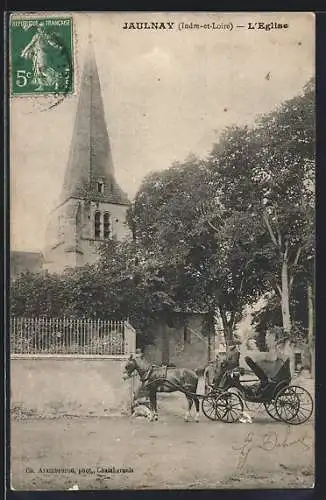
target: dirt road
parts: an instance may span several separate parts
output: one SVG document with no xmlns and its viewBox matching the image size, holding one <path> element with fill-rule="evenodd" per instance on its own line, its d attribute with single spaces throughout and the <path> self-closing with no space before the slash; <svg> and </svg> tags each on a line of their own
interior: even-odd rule
<svg viewBox="0 0 326 500">
<path fill-rule="evenodd" d="M 178 401 L 178 396 L 170 395 L 160 401 L 160 421 L 150 423 L 145 420 L 126 417 L 35 419 L 29 417 L 12 420 L 12 486 L 19 490 L 42 490 L 67 489 L 77 484 L 80 489 L 157 489 L 240 488 L 311 487 L 314 482 L 314 436 L 313 421 L 296 427 L 271 421 L 269 416 L 259 412 L 255 415 L 253 424 L 226 424 L 209 421 L 202 415 L 199 423 L 183 421 L 183 400 Z"/>
</svg>

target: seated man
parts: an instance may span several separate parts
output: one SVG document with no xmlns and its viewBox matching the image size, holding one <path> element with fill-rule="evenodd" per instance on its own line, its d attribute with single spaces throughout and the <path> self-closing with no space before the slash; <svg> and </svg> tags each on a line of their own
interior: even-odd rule
<svg viewBox="0 0 326 500">
<path fill-rule="evenodd" d="M 215 374 L 213 382 L 214 387 L 219 387 L 224 388 L 227 383 L 228 377 L 236 375 L 236 370 L 239 369 L 239 364 L 240 352 L 237 344 L 235 343 L 228 346 L 225 356 L 224 360 L 217 360 Z"/>
<path fill-rule="evenodd" d="M 228 370 L 232 370 L 239 367 L 240 352 L 237 344 L 232 344 L 227 348 L 226 359 L 225 361 L 227 365 Z"/>
</svg>

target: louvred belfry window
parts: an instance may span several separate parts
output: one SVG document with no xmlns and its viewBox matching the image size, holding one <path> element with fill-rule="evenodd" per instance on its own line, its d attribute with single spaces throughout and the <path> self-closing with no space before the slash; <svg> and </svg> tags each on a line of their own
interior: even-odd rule
<svg viewBox="0 0 326 500">
<path fill-rule="evenodd" d="M 110 237 L 110 214 L 107 212 L 105 212 L 104 215 L 104 239 L 109 239 Z"/>
<path fill-rule="evenodd" d="M 99 212 L 95 212 L 94 227 L 94 229 L 95 239 L 99 239 L 101 235 L 101 213 Z"/>
</svg>

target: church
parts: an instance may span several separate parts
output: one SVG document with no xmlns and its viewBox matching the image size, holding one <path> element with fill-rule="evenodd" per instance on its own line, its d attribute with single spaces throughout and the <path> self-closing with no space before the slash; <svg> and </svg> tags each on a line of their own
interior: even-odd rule
<svg viewBox="0 0 326 500">
<path fill-rule="evenodd" d="M 83 70 L 75 120 L 68 160 L 60 196 L 58 203 L 50 215 L 46 232 L 46 245 L 43 255 L 31 256 L 31 252 L 11 252 L 11 271 L 13 279 L 19 273 L 28 271 L 35 272 L 45 270 L 51 273 L 61 273 L 64 269 L 93 263 L 99 258 L 99 245 L 104 241 L 114 238 L 120 241 L 130 237 L 131 233 L 126 221 L 126 214 L 130 204 L 127 195 L 122 191 L 115 178 L 111 147 L 106 123 L 98 71 L 91 40 L 87 52 Z"/>
</svg>

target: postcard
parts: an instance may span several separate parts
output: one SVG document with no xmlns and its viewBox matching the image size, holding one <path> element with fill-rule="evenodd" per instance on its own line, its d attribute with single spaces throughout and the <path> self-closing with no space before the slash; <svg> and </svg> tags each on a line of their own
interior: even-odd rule
<svg viewBox="0 0 326 500">
<path fill-rule="evenodd" d="M 12 13 L 9 22 L 10 181 L 10 451 L 10 482 L 12 490 L 98 490 L 314 488 L 315 350 L 314 222 L 315 148 L 315 17 L 313 13 L 277 12 L 52 12 Z"/>
</svg>

